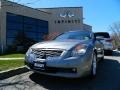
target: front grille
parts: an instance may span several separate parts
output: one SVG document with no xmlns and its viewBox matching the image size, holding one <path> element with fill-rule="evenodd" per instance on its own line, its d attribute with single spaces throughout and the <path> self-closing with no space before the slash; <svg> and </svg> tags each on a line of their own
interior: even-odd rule
<svg viewBox="0 0 120 90">
<path fill-rule="evenodd" d="M 35 54 L 36 58 L 46 59 L 48 57 L 57 57 L 61 55 L 63 51 L 61 50 L 48 50 L 36 49 L 32 49 L 32 52 Z"/>
</svg>

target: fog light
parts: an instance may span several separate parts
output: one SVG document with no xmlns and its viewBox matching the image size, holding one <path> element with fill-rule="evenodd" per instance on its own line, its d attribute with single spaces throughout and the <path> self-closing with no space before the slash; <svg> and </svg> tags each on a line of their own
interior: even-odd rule
<svg viewBox="0 0 120 90">
<path fill-rule="evenodd" d="M 72 72 L 77 72 L 77 70 L 78 69 L 74 68 L 73 67 Z"/>
</svg>

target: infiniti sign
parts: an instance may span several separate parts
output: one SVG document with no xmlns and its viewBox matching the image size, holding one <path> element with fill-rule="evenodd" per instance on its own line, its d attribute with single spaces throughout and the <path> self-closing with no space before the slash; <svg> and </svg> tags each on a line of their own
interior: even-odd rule
<svg viewBox="0 0 120 90">
<path fill-rule="evenodd" d="M 60 13 L 60 17 L 65 17 L 63 18 L 69 17 L 70 18 L 75 16 L 74 13 L 70 12 L 70 10 L 65 11 L 64 13 Z"/>
</svg>

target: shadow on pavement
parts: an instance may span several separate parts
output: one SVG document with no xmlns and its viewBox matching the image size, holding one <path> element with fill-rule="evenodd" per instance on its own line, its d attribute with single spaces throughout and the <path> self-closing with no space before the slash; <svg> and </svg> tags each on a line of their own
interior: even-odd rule
<svg viewBox="0 0 120 90">
<path fill-rule="evenodd" d="M 30 79 L 34 82 L 47 89 L 52 90 L 120 90 L 120 85 L 119 87 L 120 81 L 120 63 L 115 60 L 105 59 L 104 61 L 100 62 L 98 66 L 98 70 L 96 78 L 92 79 L 85 77 L 87 78 L 75 79 L 68 79 L 56 77 L 47 76 L 34 73 L 30 75 Z"/>
</svg>

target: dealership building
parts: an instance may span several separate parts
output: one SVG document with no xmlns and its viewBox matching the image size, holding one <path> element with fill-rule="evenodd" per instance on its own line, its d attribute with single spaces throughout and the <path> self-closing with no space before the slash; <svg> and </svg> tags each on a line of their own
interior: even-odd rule
<svg viewBox="0 0 120 90">
<path fill-rule="evenodd" d="M 25 37 L 32 41 L 39 42 L 43 40 L 44 35 L 46 35 L 50 33 L 56 33 L 54 32 L 60 33 L 73 30 L 92 30 L 92 28 L 90 25 L 84 24 L 83 19 L 83 8 L 81 7 L 68 7 L 50 8 L 37 8 L 37 9 L 29 7 L 15 3 L 10 1 L 4 0 L 0 0 L 0 52 L 7 51 L 5 50 L 11 47 L 14 47 L 16 42 L 18 42 L 24 38 L 24 34 L 25 36 Z M 23 45 L 19 43 L 18 46 Z M 23 44 L 27 44 L 27 42 Z M 21 43 L 23 43 L 22 41 Z"/>
</svg>

